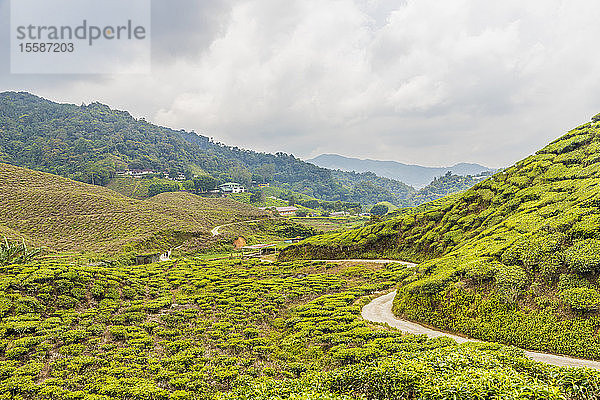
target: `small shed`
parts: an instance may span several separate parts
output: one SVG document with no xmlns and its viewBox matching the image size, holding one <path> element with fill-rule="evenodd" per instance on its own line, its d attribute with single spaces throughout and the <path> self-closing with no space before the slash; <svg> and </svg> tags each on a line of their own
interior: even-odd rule
<svg viewBox="0 0 600 400">
<path fill-rule="evenodd" d="M 236 250 L 238 250 L 246 246 L 247 244 L 247 242 L 245 238 L 241 236 L 240 235 L 233 243 L 233 244 Z"/>
</svg>

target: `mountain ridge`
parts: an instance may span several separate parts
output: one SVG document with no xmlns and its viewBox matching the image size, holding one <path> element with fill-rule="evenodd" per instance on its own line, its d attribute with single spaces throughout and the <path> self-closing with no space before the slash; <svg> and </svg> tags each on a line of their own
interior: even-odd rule
<svg viewBox="0 0 600 400">
<path fill-rule="evenodd" d="M 352 172 L 323 168 L 301 160 L 293 155 L 280 152 L 273 154 L 263 153 L 215 142 L 211 139 L 198 133 L 172 129 L 149 123 L 142 118 L 136 119 L 127 111 L 116 110 L 106 105 L 96 102 L 80 106 L 53 102 L 26 92 L 1 92 L 0 97 L 0 161 L 18 166 L 55 174 L 79 181 L 105 186 L 121 171 L 129 169 L 148 169 L 174 177 L 182 175 L 189 179 L 196 175 L 210 175 L 219 183 L 235 181 L 249 187 L 254 183 L 269 183 L 284 189 L 304 194 L 326 201 L 358 202 L 364 205 L 387 201 L 400 206 L 411 206 L 422 198 L 413 187 L 401 181 L 381 176 L 371 172 Z"/>
<path fill-rule="evenodd" d="M 417 189 L 421 189 L 433 181 L 434 178 L 442 176 L 449 171 L 456 175 L 477 175 L 483 172 L 491 172 L 493 169 L 474 163 L 459 163 L 449 167 L 429 167 L 425 166 L 408 164 L 396 161 L 388 160 L 377 160 L 368 158 L 364 159 L 344 156 L 336 154 L 323 154 L 305 161 L 324 168 L 335 169 L 339 169 L 345 171 L 368 172 L 372 172 L 380 176 L 401 181 Z"/>
<path fill-rule="evenodd" d="M 214 142 L 210 138 L 194 132 L 179 131 L 149 123 L 142 118 L 134 119 L 128 111 L 115 110 L 96 101 L 87 105 L 62 104 L 50 101 L 26 92 L 1 92 L 0 97 L 0 161 L 23 167 L 44 171 L 87 183 L 106 185 L 118 170 L 135 169 L 149 169 L 175 176 L 183 173 L 189 178 L 195 175 L 212 175 L 220 184 L 232 180 L 248 186 L 252 183 L 274 183 L 285 189 L 300 192 L 327 201 L 358 201 L 364 204 L 387 201 L 408 205 L 414 189 L 404 183 L 376 176 L 348 173 L 343 173 L 343 182 L 334 176 L 333 171 L 307 163 L 290 154 L 279 152 L 274 154 L 262 153 Z"/>
</svg>

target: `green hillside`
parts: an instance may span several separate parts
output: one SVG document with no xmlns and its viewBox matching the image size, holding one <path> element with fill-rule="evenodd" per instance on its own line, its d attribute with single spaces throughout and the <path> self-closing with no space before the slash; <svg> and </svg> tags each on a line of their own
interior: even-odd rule
<svg viewBox="0 0 600 400">
<path fill-rule="evenodd" d="M 454 193 L 460 192 L 468 189 L 474 186 L 477 182 L 477 180 L 471 176 L 454 175 L 449 172 L 444 175 L 433 179 L 433 181 L 423 188 L 418 191 L 413 197 L 413 203 L 418 205 L 434 201 Z"/>
<path fill-rule="evenodd" d="M 600 124 L 595 117 L 593 122 L 578 127 L 528 158 L 482 182 L 457 197 L 454 202 L 446 202 L 423 213 L 406 215 L 354 231 L 314 237 L 284 252 L 281 258 L 302 257 L 337 258 L 363 256 L 399 257 L 423 262 L 416 273 L 409 274 L 400 285 L 394 308 L 398 314 L 442 328 L 463 333 L 481 339 L 513 344 L 525 348 L 600 359 L 600 287 L 598 279 L 600 271 Z"/>
<path fill-rule="evenodd" d="M 134 200 L 102 187 L 81 183 L 57 176 L 0 163 L 0 233 L 12 237 L 24 237 L 38 246 L 45 246 L 58 251 L 90 251 L 116 253 L 126 248 L 145 248 L 162 247 L 181 244 L 188 240 L 205 241 L 212 236 L 209 231 L 213 226 L 229 222 L 266 217 L 265 213 L 253 207 L 226 199 L 205 199 L 183 192 L 162 194 L 149 201 Z"/>
<path fill-rule="evenodd" d="M 149 169 L 174 177 L 183 173 L 188 179 L 197 174 L 210 174 L 220 183 L 233 180 L 248 186 L 254 181 L 258 183 L 269 182 L 284 189 L 303 193 L 324 200 L 356 201 L 366 204 L 384 200 L 400 204 L 409 204 L 414 189 L 400 182 L 367 174 L 335 172 L 302 161 L 292 155 L 283 153 L 272 154 L 260 153 L 214 142 L 207 137 L 192 132 L 178 131 L 151 124 L 142 119 L 135 119 L 128 112 L 115 110 L 97 102 L 86 105 L 58 104 L 27 93 L 3 92 L 0 96 L 0 162 L 52 173 L 87 183 L 106 185 L 116 176 L 116 172 L 127 169 Z"/>
<path fill-rule="evenodd" d="M 267 263 L 252 262 L 203 262 L 193 258 L 141 266 L 128 266 L 115 264 L 83 265 L 40 262 L 0 267 L 0 372 L 0 399 L 63 400 L 74 399 L 115 400 L 258 400 L 262 399 L 329 400 L 390 399 L 525 399 L 536 400 L 591 399 L 600 388 L 600 373 L 592 370 L 554 367 L 529 360 L 519 350 L 498 345 L 474 343 L 459 345 L 449 338 L 428 339 L 421 335 L 408 335 L 380 326 L 373 326 L 360 318 L 360 308 L 374 292 L 392 287 L 403 275 L 400 265 L 338 265 L 321 262 Z"/>
</svg>

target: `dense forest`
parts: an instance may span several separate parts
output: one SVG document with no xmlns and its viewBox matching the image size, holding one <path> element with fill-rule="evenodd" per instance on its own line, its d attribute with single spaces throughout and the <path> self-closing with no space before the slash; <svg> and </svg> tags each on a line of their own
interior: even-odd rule
<svg viewBox="0 0 600 400">
<path fill-rule="evenodd" d="M 468 176 L 454 175 L 449 171 L 443 176 L 434 178 L 434 180 L 428 185 L 417 192 L 413 197 L 413 204 L 419 205 L 442 198 L 450 194 L 466 190 L 475 185 L 478 180 L 471 176 L 467 175 Z"/>
<path fill-rule="evenodd" d="M 280 153 L 272 154 L 260 153 L 214 142 L 207 137 L 192 132 L 178 131 L 148 123 L 143 119 L 135 119 L 128 112 L 115 110 L 99 103 L 79 106 L 55 103 L 27 93 L 4 92 L 0 94 L 0 161 L 20 166 L 56 174 L 87 183 L 106 185 L 118 171 L 140 169 L 152 170 L 175 177 L 182 173 L 189 178 L 195 175 L 210 175 L 220 182 L 232 180 L 247 185 L 266 182 L 327 201 L 351 201 L 366 204 L 385 201 L 408 205 L 415 189 L 402 183 L 370 174 L 335 172 L 304 162 L 290 154 Z"/>
</svg>

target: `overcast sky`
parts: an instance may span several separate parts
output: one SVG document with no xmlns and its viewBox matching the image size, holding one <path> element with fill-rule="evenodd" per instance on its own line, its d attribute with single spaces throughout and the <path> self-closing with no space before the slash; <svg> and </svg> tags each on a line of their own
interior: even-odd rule
<svg viewBox="0 0 600 400">
<path fill-rule="evenodd" d="M 596 0 L 510 0 L 498 1 L 476 0 L 342 0 L 338 1 L 316 0 L 153 0 L 152 13 L 152 73 L 144 75 L 11 75 L 9 61 L 9 0 L 0 0 L 0 48 L 0 90 L 23 90 L 60 102 L 77 103 L 99 101 L 157 123 L 178 129 L 194 130 L 224 143 L 267 152 L 284 151 L 305 159 L 327 153 L 444 167 L 459 162 L 476 162 L 494 167 L 507 166 L 538 149 L 600 111 L 600 2 Z"/>
</svg>

